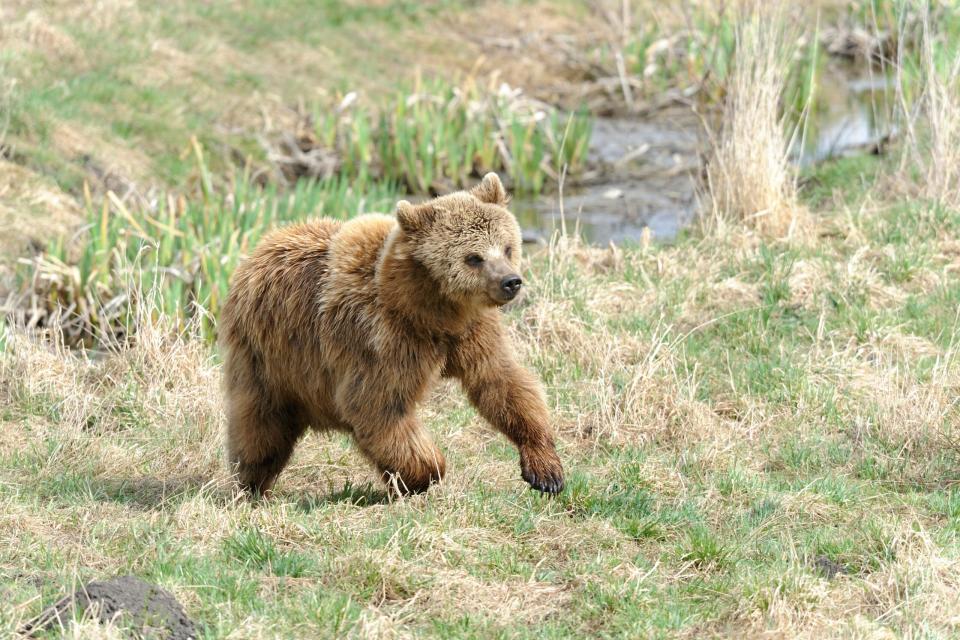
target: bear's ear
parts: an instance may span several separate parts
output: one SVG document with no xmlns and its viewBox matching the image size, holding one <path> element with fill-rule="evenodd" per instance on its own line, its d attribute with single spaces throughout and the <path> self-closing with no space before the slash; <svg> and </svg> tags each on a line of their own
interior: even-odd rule
<svg viewBox="0 0 960 640">
<path fill-rule="evenodd" d="M 414 234 L 426 228 L 433 220 L 435 216 L 435 212 L 432 206 L 428 204 L 414 205 L 404 199 L 397 203 L 396 216 L 398 221 L 402 229 L 409 234 Z"/>
<path fill-rule="evenodd" d="M 497 174 L 493 172 L 488 172 L 479 184 L 469 191 L 472 195 L 482 202 L 504 206 L 508 203 L 509 198 L 503 185 Z"/>
</svg>

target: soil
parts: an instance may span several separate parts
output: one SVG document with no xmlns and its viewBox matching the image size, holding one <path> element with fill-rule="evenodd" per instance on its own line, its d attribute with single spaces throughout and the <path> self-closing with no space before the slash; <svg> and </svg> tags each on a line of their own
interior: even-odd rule
<svg viewBox="0 0 960 640">
<path fill-rule="evenodd" d="M 52 628 L 65 627 L 72 618 L 93 606 L 97 617 L 103 624 L 118 618 L 145 636 L 175 640 L 190 640 L 199 637 L 195 625 L 187 616 L 183 608 L 173 595 L 167 591 L 133 576 L 124 576 L 104 581 L 92 581 L 47 609 L 21 629 L 21 633 L 27 637 Z"/>
</svg>

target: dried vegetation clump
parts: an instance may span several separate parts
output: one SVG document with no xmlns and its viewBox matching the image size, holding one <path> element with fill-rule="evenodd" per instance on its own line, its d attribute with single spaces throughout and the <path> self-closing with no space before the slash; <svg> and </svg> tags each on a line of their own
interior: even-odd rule
<svg viewBox="0 0 960 640">
<path fill-rule="evenodd" d="M 796 49 L 797 35 L 791 27 L 783 3 L 746 2 L 735 26 L 736 56 L 723 105 L 719 129 L 711 134 L 710 151 L 706 167 L 705 198 L 708 204 L 704 213 L 704 222 L 708 227 L 721 229 L 728 224 L 744 224 L 767 236 L 784 237 L 795 234 L 804 216 L 797 195 L 796 178 L 788 157 L 789 142 L 783 108 L 786 85 Z"/>
</svg>

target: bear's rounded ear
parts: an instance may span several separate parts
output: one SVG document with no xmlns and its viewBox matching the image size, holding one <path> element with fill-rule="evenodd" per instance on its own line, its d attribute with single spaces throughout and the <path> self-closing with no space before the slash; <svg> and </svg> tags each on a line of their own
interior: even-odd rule
<svg viewBox="0 0 960 640">
<path fill-rule="evenodd" d="M 412 234 L 422 230 L 431 223 L 434 217 L 434 209 L 428 204 L 414 205 L 404 199 L 398 202 L 396 210 L 396 216 L 401 228 L 406 232 Z"/>
<path fill-rule="evenodd" d="M 469 191 L 472 195 L 482 202 L 504 206 L 508 203 L 509 198 L 503 185 L 497 174 L 493 172 L 488 172 L 479 184 Z"/>
</svg>

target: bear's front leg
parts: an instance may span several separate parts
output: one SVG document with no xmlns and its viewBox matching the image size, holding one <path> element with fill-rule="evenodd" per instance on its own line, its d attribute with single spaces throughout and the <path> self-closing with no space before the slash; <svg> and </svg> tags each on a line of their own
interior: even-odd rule
<svg viewBox="0 0 960 640">
<path fill-rule="evenodd" d="M 363 453 L 377 468 L 385 481 L 403 495 L 425 492 L 431 484 L 441 481 L 446 469 L 444 456 L 411 409 L 399 410 L 407 404 L 398 400 L 396 394 L 389 391 L 389 386 L 374 377 L 366 379 L 361 375 L 347 376 L 353 384 L 341 384 L 336 395 L 339 413 L 352 428 L 355 441 Z"/>
<path fill-rule="evenodd" d="M 363 452 L 377 467 L 386 483 L 402 495 L 406 495 L 425 492 L 430 485 L 440 481 L 444 477 L 446 468 L 445 459 L 442 453 L 432 440 L 426 430 L 415 416 L 409 416 L 392 423 L 384 423 L 375 429 L 355 428 L 355 440 Z"/>
<path fill-rule="evenodd" d="M 461 378 L 469 397 L 482 416 L 512 441 L 518 447 L 522 477 L 532 488 L 553 495 L 561 492 L 564 486 L 564 473 L 549 426 L 549 415 L 538 381 L 530 372 L 515 364 L 506 366 L 495 375 L 487 376 L 479 371 Z"/>
<path fill-rule="evenodd" d="M 483 417 L 513 442 L 519 450 L 522 477 L 533 488 L 545 493 L 554 494 L 561 492 L 564 486 L 564 474 L 549 424 L 549 413 L 540 384 L 534 375 L 516 363 L 509 350 L 498 321 L 494 319 L 481 321 L 457 346 L 448 359 L 445 374 L 459 379 L 472 403 Z"/>
</svg>

